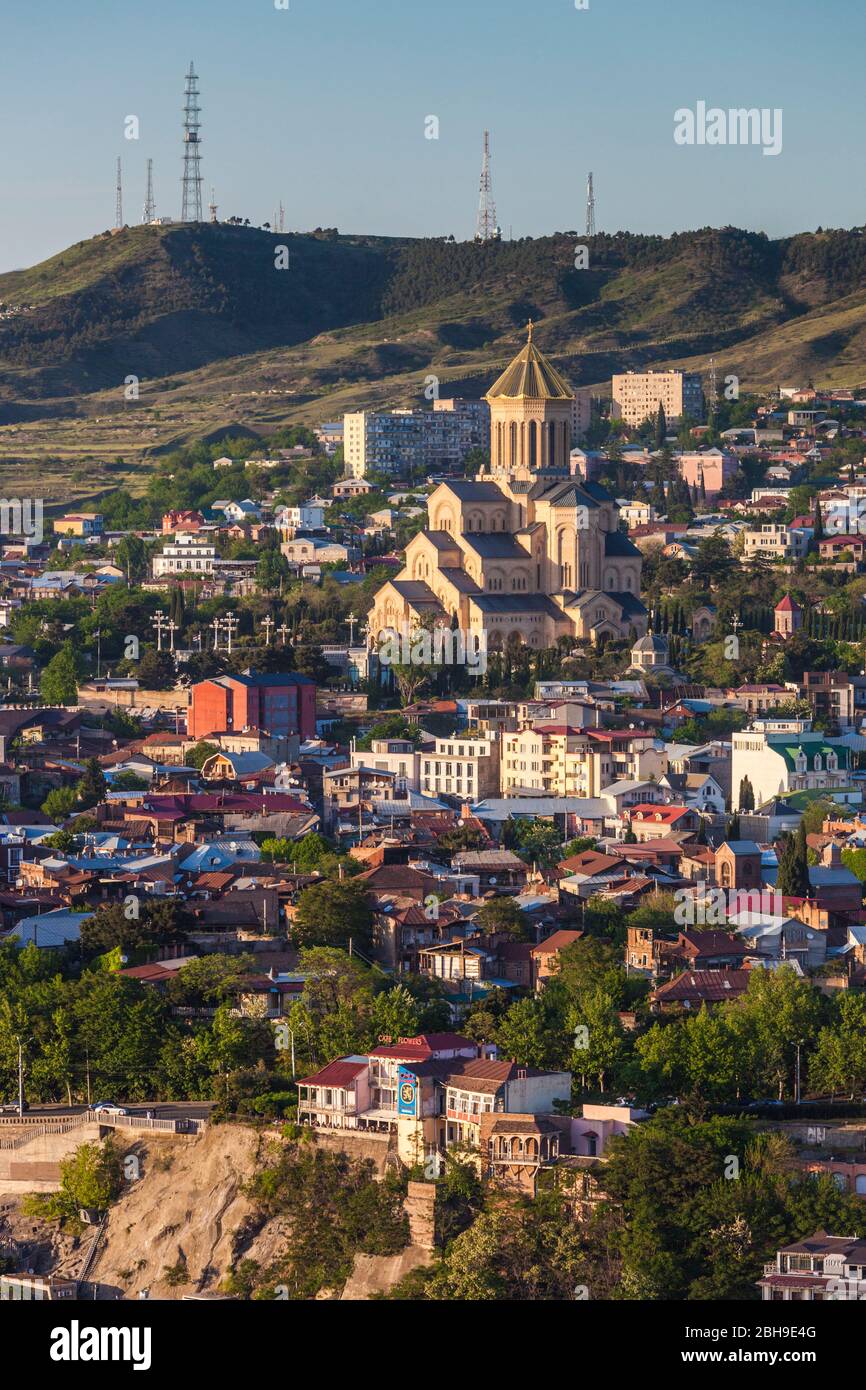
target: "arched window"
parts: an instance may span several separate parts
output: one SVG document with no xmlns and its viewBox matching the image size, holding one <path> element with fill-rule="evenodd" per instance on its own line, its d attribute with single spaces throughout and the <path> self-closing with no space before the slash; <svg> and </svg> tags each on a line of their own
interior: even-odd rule
<svg viewBox="0 0 866 1390">
<path fill-rule="evenodd" d="M 531 469 L 536 468 L 537 458 L 537 446 L 535 422 L 531 421 L 527 424 L 528 434 L 528 462 Z"/>
<path fill-rule="evenodd" d="M 814 757 L 814 769 L 816 772 L 822 770 L 822 759 L 820 754 L 816 754 Z"/>
</svg>

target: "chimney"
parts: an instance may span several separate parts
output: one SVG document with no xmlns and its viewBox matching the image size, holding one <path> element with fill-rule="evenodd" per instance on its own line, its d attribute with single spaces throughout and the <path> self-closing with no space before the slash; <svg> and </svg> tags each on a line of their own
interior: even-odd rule
<svg viewBox="0 0 866 1390">
<path fill-rule="evenodd" d="M 821 857 L 821 862 L 824 867 L 833 868 L 842 868 L 841 852 L 838 844 L 834 841 L 830 841 L 823 849 Z"/>
</svg>

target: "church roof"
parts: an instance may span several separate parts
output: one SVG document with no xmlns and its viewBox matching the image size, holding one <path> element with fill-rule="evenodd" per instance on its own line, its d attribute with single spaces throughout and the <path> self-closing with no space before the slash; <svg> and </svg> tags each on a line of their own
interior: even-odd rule
<svg viewBox="0 0 866 1390">
<path fill-rule="evenodd" d="M 474 533 L 463 532 L 462 539 L 464 546 L 469 547 L 482 557 L 490 559 L 513 559 L 528 560 L 530 557 L 527 552 L 510 533 Z"/>
<path fill-rule="evenodd" d="M 640 556 L 641 552 L 627 536 L 619 531 L 615 532 L 609 532 L 605 534 L 605 556 L 616 557 Z"/>
<path fill-rule="evenodd" d="M 646 635 L 637 641 L 632 649 L 633 652 L 656 652 L 667 655 L 668 651 L 668 642 L 664 637 L 648 632 Z"/>
<path fill-rule="evenodd" d="M 432 543 L 437 550 L 450 550 L 459 549 L 454 538 L 449 532 L 441 530 L 429 530 L 425 529 L 422 534 Z"/>
<path fill-rule="evenodd" d="M 532 339 L 532 325 L 530 321 L 527 343 L 486 394 L 486 398 L 537 399 L 569 401 L 574 398 L 574 393 L 564 378 L 538 349 Z"/>
<path fill-rule="evenodd" d="M 555 618 L 562 618 L 562 612 L 549 596 L 541 594 L 501 595 L 478 594 L 471 597 L 471 603 L 483 613 L 503 614 L 543 613 Z"/>
<path fill-rule="evenodd" d="M 507 499 L 496 484 L 489 482 L 483 482 L 457 479 L 448 481 L 442 484 L 460 500 L 464 501 L 487 502 L 503 502 Z"/>
</svg>

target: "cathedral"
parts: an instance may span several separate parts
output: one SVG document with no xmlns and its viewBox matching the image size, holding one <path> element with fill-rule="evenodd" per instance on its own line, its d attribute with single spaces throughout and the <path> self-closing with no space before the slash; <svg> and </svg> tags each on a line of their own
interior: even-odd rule
<svg viewBox="0 0 866 1390">
<path fill-rule="evenodd" d="M 646 634 L 648 614 L 640 600 L 641 553 L 619 529 L 617 504 L 605 489 L 570 475 L 570 458 L 574 392 L 534 343 L 530 323 L 526 345 L 487 393 L 491 419 L 491 464 L 473 480 L 443 481 L 428 498 L 428 525 L 407 544 L 404 569 L 378 591 L 368 617 L 368 642 L 375 651 L 387 634 L 440 623 L 460 629 L 495 652 L 514 636 L 536 649 L 553 646 L 561 636 L 601 643 L 610 639 L 636 639 Z"/>
</svg>

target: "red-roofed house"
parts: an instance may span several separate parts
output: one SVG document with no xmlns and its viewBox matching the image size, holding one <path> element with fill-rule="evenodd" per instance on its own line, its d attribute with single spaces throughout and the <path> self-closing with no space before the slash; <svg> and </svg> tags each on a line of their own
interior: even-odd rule
<svg viewBox="0 0 866 1390">
<path fill-rule="evenodd" d="M 640 843 L 659 838 L 670 837 L 672 833 L 692 834 L 699 829 L 701 818 L 697 811 L 683 806 L 644 803 L 634 807 L 627 813 L 631 828 Z"/>
</svg>

